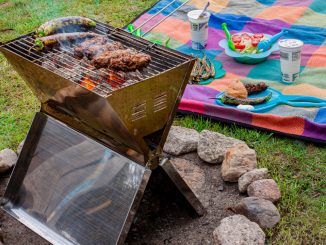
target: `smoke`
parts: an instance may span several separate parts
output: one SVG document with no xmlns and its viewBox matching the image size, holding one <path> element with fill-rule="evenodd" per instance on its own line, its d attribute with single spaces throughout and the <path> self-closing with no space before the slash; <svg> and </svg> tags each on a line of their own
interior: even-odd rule
<svg viewBox="0 0 326 245">
<path fill-rule="evenodd" d="M 69 24 L 70 25 L 65 25 L 64 27 L 57 29 L 56 33 L 58 34 L 61 33 L 77 33 L 94 32 L 95 28 L 96 27 L 88 28 L 90 27 L 87 28 L 83 26 L 79 25 Z M 58 42 L 62 50 L 68 50 L 77 45 L 83 42 L 87 39 L 89 39 L 89 37 L 82 37 L 82 34 L 80 38 L 69 39 L 69 35 L 67 35 L 67 38 L 62 40 L 58 40 L 60 41 Z"/>
</svg>

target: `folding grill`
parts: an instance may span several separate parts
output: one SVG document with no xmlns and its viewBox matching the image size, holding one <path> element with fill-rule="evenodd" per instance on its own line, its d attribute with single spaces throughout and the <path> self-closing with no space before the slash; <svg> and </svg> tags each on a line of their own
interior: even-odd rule
<svg viewBox="0 0 326 245">
<path fill-rule="evenodd" d="M 202 205 L 169 161 L 161 155 L 162 149 L 175 114 L 178 104 L 189 78 L 194 62 L 194 58 L 152 43 L 105 24 L 98 22 L 94 32 L 105 35 L 112 41 L 118 41 L 127 47 L 149 54 L 152 60 L 149 66 L 142 71 L 127 73 L 119 72 L 108 69 L 100 72 L 85 61 L 74 58 L 72 45 L 39 52 L 33 48 L 34 32 L 1 45 L 0 50 L 15 69 L 25 80 L 41 103 L 41 109 L 35 116 L 2 201 L 2 206 L 7 212 L 50 242 L 56 244 L 123 244 L 152 171 L 158 167 L 163 169 L 199 215 L 203 214 L 204 210 Z"/>
</svg>

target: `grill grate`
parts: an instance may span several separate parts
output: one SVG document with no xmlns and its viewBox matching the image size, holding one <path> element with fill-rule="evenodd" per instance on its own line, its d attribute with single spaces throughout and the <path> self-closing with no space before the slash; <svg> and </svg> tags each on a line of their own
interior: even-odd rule
<svg viewBox="0 0 326 245">
<path fill-rule="evenodd" d="M 106 96 L 114 91 L 141 81 L 148 78 L 155 76 L 165 71 L 188 61 L 189 57 L 184 57 L 171 52 L 145 40 L 135 37 L 124 31 L 109 26 L 99 22 L 98 21 L 94 33 L 105 35 L 112 41 L 118 41 L 128 48 L 134 49 L 138 52 L 144 52 L 151 56 L 152 60 L 148 66 L 140 71 L 130 72 L 115 71 L 109 68 L 103 69 L 97 69 L 93 66 L 83 59 L 80 60 L 74 57 L 73 52 L 74 46 L 65 46 L 60 48 L 56 48 L 46 51 L 39 51 L 33 48 L 35 38 L 33 37 L 33 33 L 23 36 L 4 45 L 3 47 L 63 77 L 83 86 L 88 89 L 102 96 Z"/>
</svg>

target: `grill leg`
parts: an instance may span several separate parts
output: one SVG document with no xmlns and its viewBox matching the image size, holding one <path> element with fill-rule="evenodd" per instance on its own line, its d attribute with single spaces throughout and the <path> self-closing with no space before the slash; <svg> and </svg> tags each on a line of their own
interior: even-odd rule
<svg viewBox="0 0 326 245">
<path fill-rule="evenodd" d="M 173 165 L 168 159 L 163 159 L 160 164 L 160 166 L 172 181 L 174 184 L 186 199 L 199 216 L 203 216 L 204 215 L 206 211 L 204 207 L 198 198 L 184 180 Z"/>
</svg>

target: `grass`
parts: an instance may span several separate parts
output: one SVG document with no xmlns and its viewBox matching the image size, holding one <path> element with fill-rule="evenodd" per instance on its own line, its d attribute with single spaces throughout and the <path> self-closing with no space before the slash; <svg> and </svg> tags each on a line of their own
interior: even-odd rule
<svg viewBox="0 0 326 245">
<path fill-rule="evenodd" d="M 187 127 L 194 128 L 199 131 L 209 129 L 243 140 L 251 147 L 257 151 L 259 167 L 267 167 L 271 172 L 272 177 L 278 182 L 282 193 L 282 199 L 278 206 L 282 217 L 280 223 L 273 229 L 267 231 L 268 240 L 269 244 L 323 244 L 326 240 L 325 219 L 326 221 L 325 173 L 326 151 L 324 147 L 293 139 L 278 137 L 270 133 L 261 132 L 231 125 L 227 125 L 196 117 L 181 117 L 176 119 L 175 123 Z M 81 15 L 95 18 L 119 27 L 124 26 L 145 9 L 153 4 L 156 0 L 144 0 L 76 1 L 64 1 L 60 0 L 52 1 L 41 0 L 37 1 L 24 0 L 6 1 L 0 0 L 0 41 L 3 42 L 32 31 L 43 22 L 56 17 L 70 15 Z M 25 137 L 35 111 L 39 109 L 39 104 L 23 81 L 11 67 L 2 55 L 0 55 L 0 149 L 8 147 L 15 149 L 20 141 Z"/>
</svg>

